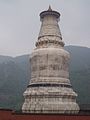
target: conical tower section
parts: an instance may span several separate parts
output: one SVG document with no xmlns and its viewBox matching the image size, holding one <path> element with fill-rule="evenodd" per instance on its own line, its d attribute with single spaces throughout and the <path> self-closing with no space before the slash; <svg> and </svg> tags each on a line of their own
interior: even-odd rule
<svg viewBox="0 0 90 120">
<path fill-rule="evenodd" d="M 79 107 L 76 101 L 77 94 L 73 91 L 69 78 L 69 70 L 68 65 L 70 57 L 69 53 L 68 52 L 64 50 L 64 42 L 62 41 L 62 37 L 58 23 L 60 18 L 60 13 L 56 11 L 53 11 L 49 5 L 49 9 L 40 13 L 41 26 L 40 31 L 37 42 L 36 43 L 36 47 L 32 53 L 31 52 L 30 61 L 30 65 L 31 77 L 30 82 L 26 90 L 23 95 L 24 95 L 25 101 L 22 107 L 22 112 L 29 113 L 74 113 L 72 112 L 76 113 L 79 111 Z"/>
</svg>

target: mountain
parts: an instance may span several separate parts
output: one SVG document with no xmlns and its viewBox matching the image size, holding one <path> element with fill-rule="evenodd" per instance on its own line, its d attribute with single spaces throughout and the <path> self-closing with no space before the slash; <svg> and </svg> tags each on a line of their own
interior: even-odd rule
<svg viewBox="0 0 90 120">
<path fill-rule="evenodd" d="M 30 78 L 30 70 L 29 55 L 23 55 L 21 56 L 14 57 L 4 56 L 0 56 L 0 108 L 7 108 L 16 109 L 20 109 L 22 104 L 24 100 L 23 96 L 23 92 L 24 92 L 29 82 Z M 69 53 L 70 51 L 70 57 L 71 55 L 70 62 L 70 77 L 71 83 L 74 89 L 78 94 L 77 102 L 80 104 L 90 104 L 90 92 L 89 94 L 90 88 L 90 48 L 83 47 L 77 46 L 66 46 L 65 48 Z"/>
<path fill-rule="evenodd" d="M 5 63 L 3 62 L 8 62 L 13 60 L 13 57 L 0 55 L 0 64 Z"/>
<path fill-rule="evenodd" d="M 10 57 L 7 58 L 7 56 L 0 56 L 1 59 L 0 60 L 4 60 L 4 61 L 0 63 L 0 107 L 3 108 L 9 108 L 14 109 L 16 105 L 16 108 L 18 108 L 18 106 L 22 104 L 23 96 L 22 96 L 24 91 L 25 91 L 26 88 L 29 80 L 29 64 L 28 66 L 29 62 L 28 63 L 29 56 L 27 55 L 22 55 L 24 56 L 14 57 L 16 58 Z"/>
<path fill-rule="evenodd" d="M 90 68 L 90 48 L 85 47 L 71 46 L 66 46 L 65 49 L 69 52 L 71 57 L 70 58 L 70 68 L 73 72 L 73 70 L 76 71 L 74 70 L 78 71 L 76 70 L 81 70 L 85 69 L 83 70 L 88 69 Z"/>
</svg>

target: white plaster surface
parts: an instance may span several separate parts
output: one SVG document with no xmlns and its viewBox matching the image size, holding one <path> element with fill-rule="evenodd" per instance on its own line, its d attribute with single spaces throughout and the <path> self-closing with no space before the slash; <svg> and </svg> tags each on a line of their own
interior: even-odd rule
<svg viewBox="0 0 90 120">
<path fill-rule="evenodd" d="M 22 111 L 24 112 L 31 113 L 70 113 L 77 112 L 79 111 L 79 107 L 76 101 L 77 94 L 73 91 L 69 78 L 69 62 L 70 56 L 68 52 L 64 50 L 63 45 L 64 47 L 64 42 L 63 44 L 61 33 L 58 25 L 58 21 L 56 17 L 52 15 L 47 15 L 40 21 L 42 22 L 40 32 L 38 37 L 38 41 L 36 43 L 36 47 L 33 51 L 30 56 L 30 62 L 31 68 L 30 66 L 31 74 L 31 79 L 29 85 L 23 95 L 24 95 L 25 99 L 24 103 L 22 107 Z"/>
</svg>

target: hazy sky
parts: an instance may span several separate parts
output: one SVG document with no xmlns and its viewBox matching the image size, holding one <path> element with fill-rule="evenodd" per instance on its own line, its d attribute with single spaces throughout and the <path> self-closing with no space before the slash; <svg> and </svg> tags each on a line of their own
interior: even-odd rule
<svg viewBox="0 0 90 120">
<path fill-rule="evenodd" d="M 0 55 L 9 55 L 13 56 L 25 54 L 30 54 L 33 49 L 35 45 L 35 43 L 37 39 L 40 27 L 40 22 L 39 13 L 44 10 L 47 10 L 49 5 L 50 4 L 53 10 L 56 10 L 61 13 L 61 18 L 59 23 L 61 31 L 63 38 L 64 43 L 65 41 L 65 45 L 72 45 L 85 46 L 90 48 L 90 0 L 0 0 Z"/>
</svg>

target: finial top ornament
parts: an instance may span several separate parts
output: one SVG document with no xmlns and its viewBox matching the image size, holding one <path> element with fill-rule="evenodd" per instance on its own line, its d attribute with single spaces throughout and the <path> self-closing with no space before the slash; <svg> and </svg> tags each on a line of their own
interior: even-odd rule
<svg viewBox="0 0 90 120">
<path fill-rule="evenodd" d="M 50 4 L 48 10 L 48 11 L 52 11 Z"/>
</svg>

